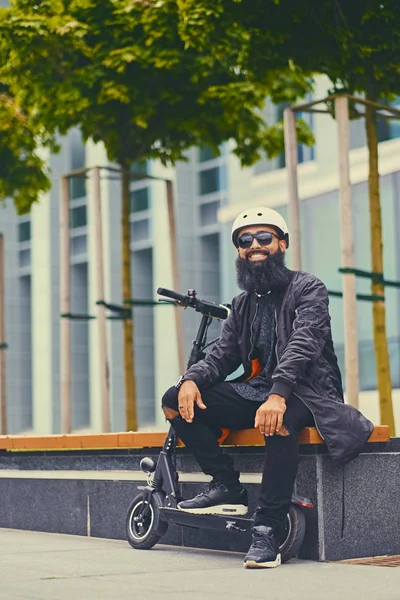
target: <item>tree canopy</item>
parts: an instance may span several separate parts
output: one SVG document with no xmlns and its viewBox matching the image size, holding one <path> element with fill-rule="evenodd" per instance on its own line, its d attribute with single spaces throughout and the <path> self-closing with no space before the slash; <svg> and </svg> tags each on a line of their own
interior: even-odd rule
<svg viewBox="0 0 400 600">
<path fill-rule="evenodd" d="M 127 165 L 139 159 L 156 158 L 165 163 L 173 163 L 184 157 L 185 150 L 194 145 L 208 145 L 216 150 L 223 141 L 233 139 L 236 143 L 236 152 L 244 165 L 256 162 L 262 150 L 272 157 L 282 150 L 282 129 L 280 125 L 265 123 L 260 112 L 267 95 L 275 101 L 292 101 L 310 90 L 310 81 L 287 63 L 285 68 L 271 68 L 261 81 L 256 81 L 235 65 L 187 44 L 180 38 L 178 3 L 174 0 L 137 2 L 126 0 L 12 0 L 11 7 L 0 12 L 0 52 L 3 58 L 0 72 L 22 105 L 34 110 L 48 131 L 65 133 L 71 126 L 80 125 L 84 137 L 104 142 L 110 160 Z M 300 140 L 309 144 L 313 138 L 300 120 L 298 124 Z"/>
<path fill-rule="evenodd" d="M 23 214 L 30 211 L 32 204 L 37 201 L 41 192 L 47 191 L 50 187 L 50 182 L 45 161 L 39 151 L 38 144 L 39 138 L 44 143 L 50 139 L 41 136 L 41 128 L 37 127 L 32 116 L 23 111 L 13 95 L 9 92 L 8 87 L 0 84 L 0 199 L 11 198 L 14 202 L 17 212 Z"/>
<path fill-rule="evenodd" d="M 400 6 L 397 0 L 359 0 L 352 2 L 341 0 L 307 0 L 300 2 L 293 0 L 205 0 L 199 3 L 194 0 L 178 0 L 180 8 L 180 32 L 187 45 L 210 50 L 224 59 L 238 64 L 253 77 L 261 81 L 272 64 L 277 68 L 290 64 L 304 73 L 322 73 L 327 75 L 336 87 L 353 92 L 364 92 L 372 87 L 381 97 L 389 97 L 400 92 Z"/>
</svg>

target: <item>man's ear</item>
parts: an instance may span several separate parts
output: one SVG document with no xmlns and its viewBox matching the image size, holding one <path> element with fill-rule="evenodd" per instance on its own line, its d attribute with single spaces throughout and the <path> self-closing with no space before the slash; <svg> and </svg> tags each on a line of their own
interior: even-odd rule
<svg viewBox="0 0 400 600">
<path fill-rule="evenodd" d="M 280 250 L 283 252 L 286 251 L 287 247 L 287 242 L 284 240 L 280 240 L 279 243 Z"/>
</svg>

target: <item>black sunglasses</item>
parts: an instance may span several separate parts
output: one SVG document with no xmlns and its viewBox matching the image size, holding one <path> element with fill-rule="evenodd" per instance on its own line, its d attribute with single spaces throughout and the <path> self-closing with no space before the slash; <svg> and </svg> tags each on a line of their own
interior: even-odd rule
<svg viewBox="0 0 400 600">
<path fill-rule="evenodd" d="M 247 249 L 251 247 L 255 238 L 260 246 L 266 246 L 270 245 L 274 237 L 281 239 L 279 236 L 269 231 L 260 231 L 254 234 L 250 233 L 245 233 L 239 236 L 237 241 L 240 248 Z"/>
</svg>

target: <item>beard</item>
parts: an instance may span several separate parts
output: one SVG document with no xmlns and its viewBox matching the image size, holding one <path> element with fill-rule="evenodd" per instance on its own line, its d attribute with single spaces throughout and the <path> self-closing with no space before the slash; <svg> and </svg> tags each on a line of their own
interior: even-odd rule
<svg viewBox="0 0 400 600">
<path fill-rule="evenodd" d="M 285 289 L 290 281 L 290 272 L 285 265 L 285 253 L 278 249 L 276 253 L 270 254 L 268 250 L 263 249 L 259 251 L 267 255 L 267 258 L 261 261 L 253 262 L 249 261 L 247 257 L 243 258 L 237 257 L 236 261 L 237 279 L 238 286 L 243 290 L 250 292 L 255 292 L 262 295 L 270 291 L 277 291 Z"/>
</svg>

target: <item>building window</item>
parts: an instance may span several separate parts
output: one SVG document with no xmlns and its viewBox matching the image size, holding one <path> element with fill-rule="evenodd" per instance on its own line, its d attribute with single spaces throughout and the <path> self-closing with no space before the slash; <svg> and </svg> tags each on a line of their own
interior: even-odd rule
<svg viewBox="0 0 400 600">
<path fill-rule="evenodd" d="M 387 119 L 377 117 L 377 128 L 378 142 L 382 142 L 400 137 L 400 121 L 397 119 Z M 365 118 L 352 120 L 350 122 L 350 149 L 354 149 L 363 147 L 367 145 L 367 141 L 365 129 Z M 378 103 L 400 109 L 400 97 L 397 97 L 394 101 L 390 102 L 381 98 Z"/>
<path fill-rule="evenodd" d="M 19 253 L 19 265 L 21 268 L 25 267 L 29 267 L 31 264 L 31 251 L 30 249 L 26 249 L 24 250 L 20 250 Z"/>
<path fill-rule="evenodd" d="M 149 239 L 150 235 L 149 220 L 144 218 L 143 220 L 133 221 L 131 224 L 131 238 L 132 242 L 136 242 L 143 241 Z"/>
<path fill-rule="evenodd" d="M 85 235 L 79 235 L 77 236 L 71 237 L 70 246 L 70 252 L 71 256 L 76 256 L 87 253 L 87 236 Z"/>
<path fill-rule="evenodd" d="M 217 157 L 218 156 L 213 149 L 207 146 L 205 146 L 198 149 L 198 160 L 200 163 L 203 162 L 210 160 Z"/>
<path fill-rule="evenodd" d="M 18 430 L 25 431 L 32 428 L 32 318 L 31 316 L 32 312 L 31 275 L 19 276 L 19 306 L 15 307 L 18 311 L 19 327 L 19 351 L 18 362 L 19 370 L 18 385 L 15 390 L 17 398 L 19 389 L 19 404 L 20 408 L 18 418 L 19 423 Z"/>
<path fill-rule="evenodd" d="M 378 141 L 381 142 L 400 137 L 400 121 L 397 119 L 387 119 L 377 117 L 377 123 Z M 380 100 L 380 103 L 398 109 L 400 108 L 400 97 L 397 97 L 395 101 L 389 102 L 386 100 Z"/>
<path fill-rule="evenodd" d="M 199 205 L 200 221 L 200 225 L 203 226 L 213 225 L 217 223 L 217 215 L 220 204 L 219 201 L 211 202 Z"/>
<path fill-rule="evenodd" d="M 70 186 L 70 199 L 71 201 L 79 199 L 86 197 L 86 175 L 78 176 L 69 178 Z"/>
<path fill-rule="evenodd" d="M 30 240 L 31 238 L 31 225 L 30 221 L 27 221 L 19 223 L 18 228 L 18 238 L 19 242 L 26 242 Z"/>
<path fill-rule="evenodd" d="M 220 172 L 220 167 L 214 167 L 216 168 L 207 169 L 199 172 L 199 191 L 200 195 L 204 195 L 219 191 L 221 189 Z"/>
<path fill-rule="evenodd" d="M 131 173 L 138 174 L 147 174 L 148 166 L 148 161 L 137 161 L 132 164 L 130 169 Z"/>
<path fill-rule="evenodd" d="M 201 268 L 201 289 L 204 296 L 213 301 L 220 302 L 220 235 L 216 233 L 209 235 L 201 236 L 200 239 L 201 258 L 200 262 Z"/>
<path fill-rule="evenodd" d="M 72 130 L 70 135 L 71 169 L 73 171 L 80 170 L 85 168 L 86 160 L 86 148 L 83 140 L 81 131 L 77 129 Z M 71 201 L 83 198 L 86 196 L 86 176 L 85 173 L 69 177 L 69 187 L 70 199 Z"/>
<path fill-rule="evenodd" d="M 277 157 L 270 159 L 262 151 L 261 158 L 254 166 L 254 174 L 259 175 L 279 169 L 285 168 L 286 164 L 285 159 L 285 153 L 283 152 Z M 275 105 L 268 101 L 263 111 L 263 115 L 267 123 L 273 123 L 283 120 L 284 112 L 285 108 L 289 107 L 290 103 L 282 103 Z M 314 147 L 308 147 L 303 144 L 298 144 L 297 149 L 297 159 L 299 164 L 308 161 L 314 160 L 315 156 Z M 303 113 L 299 112 L 295 116 L 304 120 L 312 131 L 314 127 L 313 114 L 306 112 Z M 309 94 L 306 99 L 309 103 L 313 98 Z"/>
<path fill-rule="evenodd" d="M 74 228 L 86 226 L 87 222 L 87 217 L 86 206 L 79 206 L 70 210 L 70 228 Z"/>
<path fill-rule="evenodd" d="M 141 189 L 130 191 L 130 212 L 134 213 L 147 210 L 149 209 L 149 189 L 150 188 L 146 187 Z"/>
</svg>

